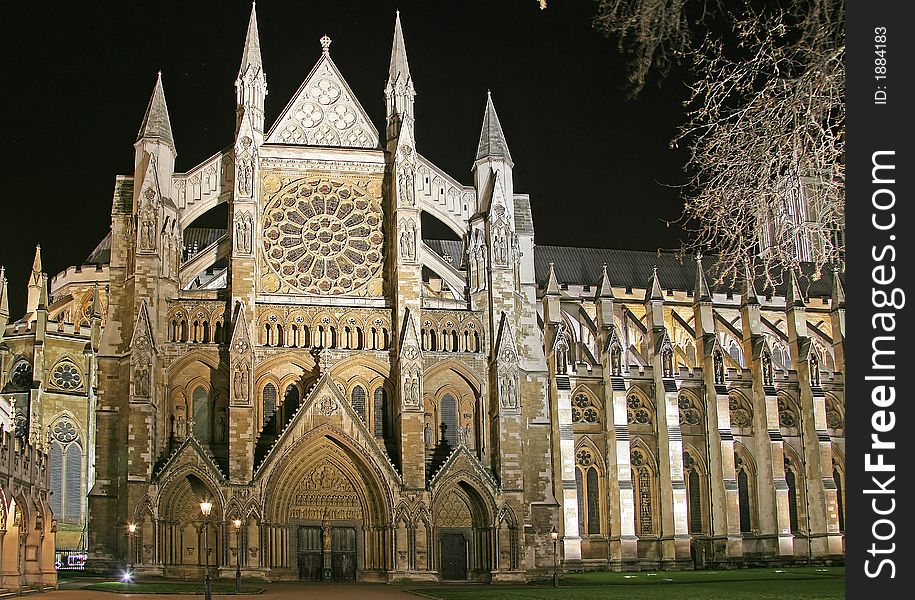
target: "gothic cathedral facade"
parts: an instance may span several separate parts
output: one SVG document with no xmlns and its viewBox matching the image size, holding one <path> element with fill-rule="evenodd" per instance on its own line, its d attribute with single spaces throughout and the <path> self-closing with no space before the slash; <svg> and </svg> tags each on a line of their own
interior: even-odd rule
<svg viewBox="0 0 915 600">
<path fill-rule="evenodd" d="M 133 563 L 138 571 L 176 577 L 199 574 L 206 562 L 228 577 L 239 564 L 243 575 L 270 579 L 526 581 L 552 572 L 555 531 L 563 569 L 643 569 L 842 560 L 844 552 L 844 298 L 840 280 L 812 282 L 804 298 L 797 273 L 787 277 L 784 289 L 760 295 L 751 272 L 737 290 L 711 289 L 706 281 L 709 258 L 689 266 L 653 253 L 535 245 L 530 198 L 514 189 L 512 157 L 491 97 L 486 99 L 472 185 L 463 185 L 424 157 L 415 144 L 414 89 L 398 14 L 395 23 L 383 136 L 378 133 L 331 57 L 331 39 L 323 37 L 320 58 L 272 127 L 265 124 L 266 75 L 253 8 L 236 86 L 235 143 L 184 173 L 175 170 L 176 150 L 160 73 L 136 141 L 134 174 L 116 178 L 109 235 L 87 262 L 48 281 L 39 266 L 27 318 L 3 327 L 3 394 L 29 379 L 11 410 L 19 426 L 52 450 L 51 488 L 61 490 L 62 514 L 88 515 L 85 546 L 94 569 Z M 69 449 L 78 441 L 87 505 L 69 505 Z M 422 234 L 423 212 L 452 229 L 456 240 L 433 240 Z M 197 229 L 195 219 L 224 204 L 229 213 L 225 229 Z M 199 509 L 203 499 L 214 505 L 206 525 Z"/>
</svg>

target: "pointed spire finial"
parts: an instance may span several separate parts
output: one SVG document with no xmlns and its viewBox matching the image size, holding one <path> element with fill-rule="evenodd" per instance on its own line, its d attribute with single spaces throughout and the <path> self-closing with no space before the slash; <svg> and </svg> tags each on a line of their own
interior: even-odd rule
<svg viewBox="0 0 915 600">
<path fill-rule="evenodd" d="M 163 86 L 161 69 L 158 73 L 156 82 L 138 134 L 137 141 L 148 138 L 160 140 L 174 151 L 175 147 Z"/>
<path fill-rule="evenodd" d="M 48 278 L 46 274 L 42 273 L 40 277 L 41 283 L 40 293 L 38 301 L 38 310 L 47 310 L 49 303 Z"/>
<path fill-rule="evenodd" d="M 508 160 L 509 164 L 513 162 L 501 125 L 492 100 L 491 91 L 487 89 L 487 98 L 480 138 L 475 161 L 494 158 Z"/>
<path fill-rule="evenodd" d="M 329 49 L 332 42 L 331 38 L 327 35 L 323 35 L 319 40 L 322 48 L 322 54 L 329 57 Z"/>
<path fill-rule="evenodd" d="M 796 268 L 789 268 L 789 279 L 786 292 L 786 308 L 789 309 L 796 308 L 805 308 L 805 303 L 801 293 Z"/>
<path fill-rule="evenodd" d="M 91 318 L 100 318 L 100 309 L 99 286 L 97 281 L 94 285 L 93 292 L 91 311 Z"/>
<path fill-rule="evenodd" d="M 252 2 L 252 6 L 240 68 L 238 76 L 239 80 L 249 67 L 260 69 L 262 68 L 262 63 L 256 13 L 256 3 Z"/>
<path fill-rule="evenodd" d="M 0 266 L 0 317 L 9 317 L 8 285 L 5 273 L 5 266 Z"/>
<path fill-rule="evenodd" d="M 741 306 L 759 304 L 757 291 L 755 287 L 754 276 L 749 259 L 744 259 L 744 271 Z"/>
<path fill-rule="evenodd" d="M 663 293 L 659 282 L 657 265 L 654 265 L 651 278 L 647 287 L 645 299 L 646 301 L 653 300 L 663 300 Z"/>
<path fill-rule="evenodd" d="M 410 72 L 406 52 L 399 10 L 396 13 L 393 43 L 389 71 L 389 84 L 394 88 L 398 83 L 402 83 L 405 87 L 410 78 Z"/>
<path fill-rule="evenodd" d="M 603 263 L 602 270 L 601 280 L 597 287 L 596 296 L 598 298 L 614 298 L 611 285 L 608 274 L 607 267 L 607 263 Z"/>
<path fill-rule="evenodd" d="M 833 310 L 845 308 L 846 298 L 844 287 L 840 278 L 840 270 L 838 266 L 833 267 L 832 292 L 832 308 Z"/>
<path fill-rule="evenodd" d="M 698 302 L 708 302 L 712 300 L 711 294 L 704 272 L 702 261 L 702 256 L 701 252 L 697 252 L 696 257 L 696 264 L 697 266 L 694 296 L 694 300 Z"/>
<path fill-rule="evenodd" d="M 559 295 L 560 293 L 559 285 L 557 281 L 554 269 L 554 263 L 550 261 L 549 266 L 549 271 L 546 289 L 546 295 Z"/>
</svg>

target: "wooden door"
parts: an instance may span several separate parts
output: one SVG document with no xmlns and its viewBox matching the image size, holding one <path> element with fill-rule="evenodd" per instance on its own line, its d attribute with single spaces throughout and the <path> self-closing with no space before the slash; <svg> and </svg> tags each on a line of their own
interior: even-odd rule
<svg viewBox="0 0 915 600">
<path fill-rule="evenodd" d="M 441 540 L 441 574 L 443 580 L 467 580 L 467 555 L 466 542 L 463 535 L 459 533 L 443 533 Z"/>
</svg>

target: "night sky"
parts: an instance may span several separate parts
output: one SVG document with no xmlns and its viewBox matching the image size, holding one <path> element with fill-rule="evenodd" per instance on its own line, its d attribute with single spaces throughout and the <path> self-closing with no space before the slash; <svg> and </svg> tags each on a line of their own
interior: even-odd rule
<svg viewBox="0 0 915 600">
<path fill-rule="evenodd" d="M 515 192 L 530 193 L 537 243 L 650 250 L 679 247 L 681 232 L 663 221 L 679 217 L 681 202 L 671 185 L 681 182 L 685 152 L 669 150 L 669 142 L 684 117 L 685 86 L 671 77 L 659 88 L 653 81 L 636 100 L 627 100 L 625 64 L 615 45 L 590 26 L 596 4 L 588 0 L 552 0 L 543 12 L 534 0 L 388 1 L 345 1 L 259 0 L 257 9 L 262 53 L 268 84 L 266 123 L 270 127 L 320 56 L 319 37 L 332 37 L 331 56 L 379 131 L 384 133 L 384 89 L 390 56 L 395 10 L 400 8 L 408 57 L 415 88 L 417 150 L 464 184 L 472 184 L 471 168 L 480 131 L 487 88 L 491 90 L 514 162 Z M 235 84 L 250 10 L 249 0 L 163 1 L 11 3 L 4 8 L 5 57 L 2 102 L 4 141 L 0 261 L 8 270 L 12 318 L 24 312 L 27 277 L 36 243 L 41 243 L 44 270 L 51 275 L 83 260 L 108 231 L 115 174 L 133 174 L 133 143 L 160 68 L 178 153 L 176 170 L 185 171 L 233 142 Z"/>
</svg>

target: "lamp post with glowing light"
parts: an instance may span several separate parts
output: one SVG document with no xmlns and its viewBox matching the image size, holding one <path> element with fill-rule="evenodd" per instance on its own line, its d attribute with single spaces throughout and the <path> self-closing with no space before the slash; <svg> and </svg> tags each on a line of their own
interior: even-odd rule
<svg viewBox="0 0 915 600">
<path fill-rule="evenodd" d="M 550 533 L 553 544 L 553 584 L 553 588 L 559 587 L 558 556 L 558 552 L 557 549 L 559 534 L 554 525 Z"/>
<path fill-rule="evenodd" d="M 233 521 L 233 525 L 236 535 L 236 563 L 235 586 L 235 590 L 236 594 L 240 593 L 240 588 L 241 578 L 240 567 L 241 545 L 240 543 L 241 539 L 240 535 L 242 522 L 240 518 L 235 518 Z"/>
<path fill-rule="evenodd" d="M 136 523 L 130 523 L 127 525 L 128 535 L 128 570 L 126 576 L 127 582 L 129 583 L 133 580 L 134 560 L 135 544 L 134 540 L 137 528 Z"/>
<path fill-rule="evenodd" d="M 200 502 L 201 512 L 203 516 L 204 526 L 205 554 L 205 577 L 204 581 L 205 587 L 205 600 L 212 600 L 210 575 L 209 566 L 209 559 L 208 518 L 212 509 L 212 503 L 206 499 Z"/>
</svg>

